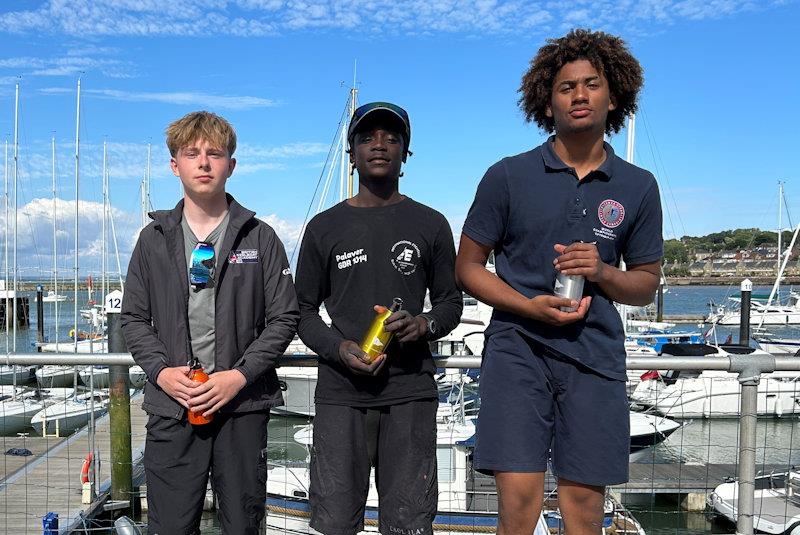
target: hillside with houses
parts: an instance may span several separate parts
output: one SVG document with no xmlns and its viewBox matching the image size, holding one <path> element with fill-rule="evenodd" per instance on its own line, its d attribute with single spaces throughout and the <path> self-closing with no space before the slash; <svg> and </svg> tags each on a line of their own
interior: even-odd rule
<svg viewBox="0 0 800 535">
<path fill-rule="evenodd" d="M 715 233 L 700 237 L 686 236 L 679 239 L 665 240 L 664 273 L 672 281 L 692 283 L 726 283 L 736 279 L 749 278 L 758 283 L 772 282 L 779 271 L 778 232 L 755 229 L 737 229 Z M 800 242 L 794 246 L 783 276 L 790 282 L 800 282 L 800 255 L 797 254 Z M 781 234 L 781 249 L 785 255 L 791 241 L 792 233 L 784 230 Z"/>
</svg>

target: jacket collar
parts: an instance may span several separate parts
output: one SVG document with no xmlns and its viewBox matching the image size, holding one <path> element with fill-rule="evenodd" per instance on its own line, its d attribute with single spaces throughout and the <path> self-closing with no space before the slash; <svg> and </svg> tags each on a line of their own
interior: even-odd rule
<svg viewBox="0 0 800 535">
<path fill-rule="evenodd" d="M 184 200 L 182 198 L 172 210 L 162 210 L 150 212 L 148 215 L 165 230 L 173 231 L 179 226 L 183 217 Z M 237 233 L 246 221 L 252 218 L 256 215 L 253 211 L 246 209 L 235 200 L 232 195 L 226 193 L 227 200 L 230 214 L 229 221 L 229 229 L 225 235 L 229 234 L 231 229 L 235 228 Z"/>
</svg>

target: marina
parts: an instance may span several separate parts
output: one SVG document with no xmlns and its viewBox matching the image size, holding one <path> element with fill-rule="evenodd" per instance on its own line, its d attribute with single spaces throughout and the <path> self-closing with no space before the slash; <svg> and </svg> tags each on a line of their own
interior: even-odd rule
<svg viewBox="0 0 800 535">
<path fill-rule="evenodd" d="M 58 512 L 62 533 L 68 523 L 79 530 L 84 518 L 98 526 L 109 523 L 112 513 L 102 511 L 105 503 L 115 504 L 110 495 L 109 418 L 105 415 L 97 418 L 95 435 L 98 473 L 96 489 L 100 492 L 94 503 L 81 503 L 84 492 L 80 474 L 89 448 L 89 433 L 86 427 L 67 437 L 39 436 L 35 429 L 29 428 L 20 435 L 0 437 L 4 451 L 27 447 L 33 455 L 26 457 L 6 455 L 0 491 L 7 527 L 0 521 L 0 533 L 42 533 L 42 517 L 50 512 Z M 659 533 L 648 526 L 648 519 L 679 518 L 689 519 L 705 510 L 708 496 L 716 487 L 738 476 L 738 420 L 701 418 L 679 420 L 681 427 L 630 465 L 630 482 L 611 489 L 611 495 L 641 518 L 645 533 Z M 304 416 L 276 414 L 269 423 L 269 463 L 288 468 L 302 466 L 307 462 L 307 450 L 295 437 L 298 427 L 312 422 L 313 386 L 308 385 L 309 378 L 315 377 L 314 368 L 293 365 L 293 355 L 281 369 L 300 380 L 306 390 L 302 396 L 289 398 L 295 405 L 293 412 L 308 412 Z M 800 460 L 800 433 L 796 429 L 798 418 L 787 415 L 780 418 L 760 418 L 757 423 L 756 472 L 765 474 L 785 471 Z M 133 396 L 131 404 L 132 471 L 141 473 L 140 455 L 144 444 L 145 415 L 139 408 L 142 396 Z M 708 288 L 670 288 L 667 312 L 672 312 L 669 302 L 690 299 L 695 303 Z M 18 331 L 18 346 L 35 348 L 30 339 L 36 332 L 35 321 L 31 329 Z M 463 381 L 456 367 L 441 376 L 452 386 Z M 46 327 L 56 303 L 48 303 L 45 316 L 46 339 L 53 336 L 52 327 Z M 715 521 L 705 525 L 702 531 L 726 529 L 724 524 Z M 216 533 L 213 518 L 208 516 L 203 533 Z M 71 373 L 88 369 L 85 365 L 70 365 Z M 132 488 L 140 507 L 141 487 Z M 686 530 L 669 530 L 663 533 L 694 533 L 687 526 Z M 41 358 L 56 360 L 62 356 L 41 354 Z M 723 328 L 715 335 L 726 338 L 729 333 Z M 731 289 L 710 289 L 718 295 Z M 654 517 L 646 512 L 660 509 L 660 513 Z M 467 467 L 461 467 L 461 475 L 469 475 Z M 62 302 L 57 306 L 70 307 L 72 303 Z M 138 521 L 146 522 L 146 510 Z M 686 329 L 695 330 L 698 325 L 687 325 Z M 293 350 L 302 351 L 302 345 L 295 345 Z M 140 474 L 138 484 L 146 485 Z M 474 480 L 483 486 L 487 480 Z M 649 505 L 641 509 L 642 499 Z"/>
</svg>

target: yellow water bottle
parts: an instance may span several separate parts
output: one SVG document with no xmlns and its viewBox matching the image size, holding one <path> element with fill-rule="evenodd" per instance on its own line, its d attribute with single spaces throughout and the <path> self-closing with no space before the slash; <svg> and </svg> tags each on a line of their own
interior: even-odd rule
<svg viewBox="0 0 800 535">
<path fill-rule="evenodd" d="M 401 310 L 403 302 L 401 298 L 394 298 L 391 307 L 381 313 L 377 313 L 372 323 L 363 338 L 360 347 L 368 356 L 370 363 L 380 355 L 386 352 L 386 348 L 389 344 L 393 336 L 393 332 L 387 332 L 384 328 L 384 321 L 390 317 L 392 313 Z"/>
</svg>

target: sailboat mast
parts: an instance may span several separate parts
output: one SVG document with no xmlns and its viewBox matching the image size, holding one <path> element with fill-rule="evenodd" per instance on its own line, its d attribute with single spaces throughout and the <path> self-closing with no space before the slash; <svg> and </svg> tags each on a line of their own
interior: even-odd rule
<svg viewBox="0 0 800 535">
<path fill-rule="evenodd" d="M 58 257 L 57 252 L 57 201 L 56 147 L 56 141 L 54 135 L 51 140 L 52 158 L 52 184 L 53 206 L 52 216 L 53 218 L 53 287 L 55 318 L 55 336 L 56 352 L 59 352 L 58 340 L 59 320 L 58 284 L 57 269 L 58 266 L 57 261 Z"/>
<path fill-rule="evenodd" d="M 778 217 L 777 238 L 777 262 L 776 269 L 780 271 L 782 255 L 782 205 L 784 196 L 783 191 L 783 182 L 779 181 Z M 778 299 L 780 302 L 780 277 L 778 277 L 777 284 Z"/>
<path fill-rule="evenodd" d="M 634 160 L 635 132 L 635 114 L 630 114 L 628 118 L 627 133 L 626 160 L 629 163 L 633 164 Z"/>
<path fill-rule="evenodd" d="M 626 162 L 633 164 L 634 160 L 635 136 L 635 115 L 631 113 L 628 117 L 627 132 L 626 155 Z M 619 313 L 622 321 L 623 331 L 626 336 L 628 332 L 628 306 L 622 303 L 619 303 Z M 625 271 L 625 263 L 623 258 L 620 258 L 620 269 Z"/>
<path fill-rule="evenodd" d="M 104 140 L 103 147 L 102 191 L 103 202 L 102 209 L 101 258 L 101 297 L 103 305 L 101 307 L 101 326 L 104 327 L 105 319 L 105 297 L 107 293 L 106 280 L 106 274 L 107 268 L 106 263 L 107 251 L 106 223 L 107 217 L 108 190 L 107 159 L 107 142 Z M 104 331 L 101 327 L 101 333 Z"/>
<path fill-rule="evenodd" d="M 151 143 L 148 143 L 147 156 L 147 165 L 146 176 L 145 191 L 146 195 L 144 219 L 144 226 L 146 226 L 147 220 L 147 214 L 151 209 L 150 195 L 151 177 Z"/>
<path fill-rule="evenodd" d="M 76 111 L 75 157 L 75 212 L 74 235 L 74 315 L 74 350 L 77 355 L 78 351 L 78 285 L 79 263 L 78 256 L 79 250 L 79 163 L 80 159 L 79 146 L 80 118 L 80 103 L 81 81 L 78 77 L 77 86 Z"/>
<path fill-rule="evenodd" d="M 9 335 L 10 327 L 8 283 L 9 281 L 9 257 L 8 234 L 8 211 L 9 207 L 8 196 L 8 180 L 9 176 L 8 155 L 8 139 L 5 140 L 4 163 L 4 205 L 6 229 L 4 233 L 4 252 L 5 256 L 4 269 L 5 313 L 4 311 L 5 322 L 6 354 L 9 354 L 10 344 Z"/>
<path fill-rule="evenodd" d="M 350 91 L 350 111 L 349 116 L 345 124 L 345 133 L 348 130 L 350 118 L 352 118 L 356 108 L 358 90 L 356 86 L 356 75 L 357 63 L 354 63 L 354 73 L 353 84 Z M 350 198 L 354 196 L 354 167 L 348 158 L 347 171 L 347 197 Z M 345 153 L 346 147 L 346 143 L 343 149 L 342 158 L 343 166 L 346 155 Z"/>
<path fill-rule="evenodd" d="M 14 134 L 13 173 L 13 178 L 14 194 L 13 203 L 14 207 L 13 224 L 13 276 L 14 280 L 13 297 L 13 326 L 12 349 L 15 354 L 16 352 L 17 322 L 18 277 L 17 246 L 17 213 L 18 165 L 18 151 L 19 153 L 18 132 L 19 98 L 20 88 L 17 82 L 15 92 Z M 12 375 L 16 378 L 16 372 Z"/>
</svg>

